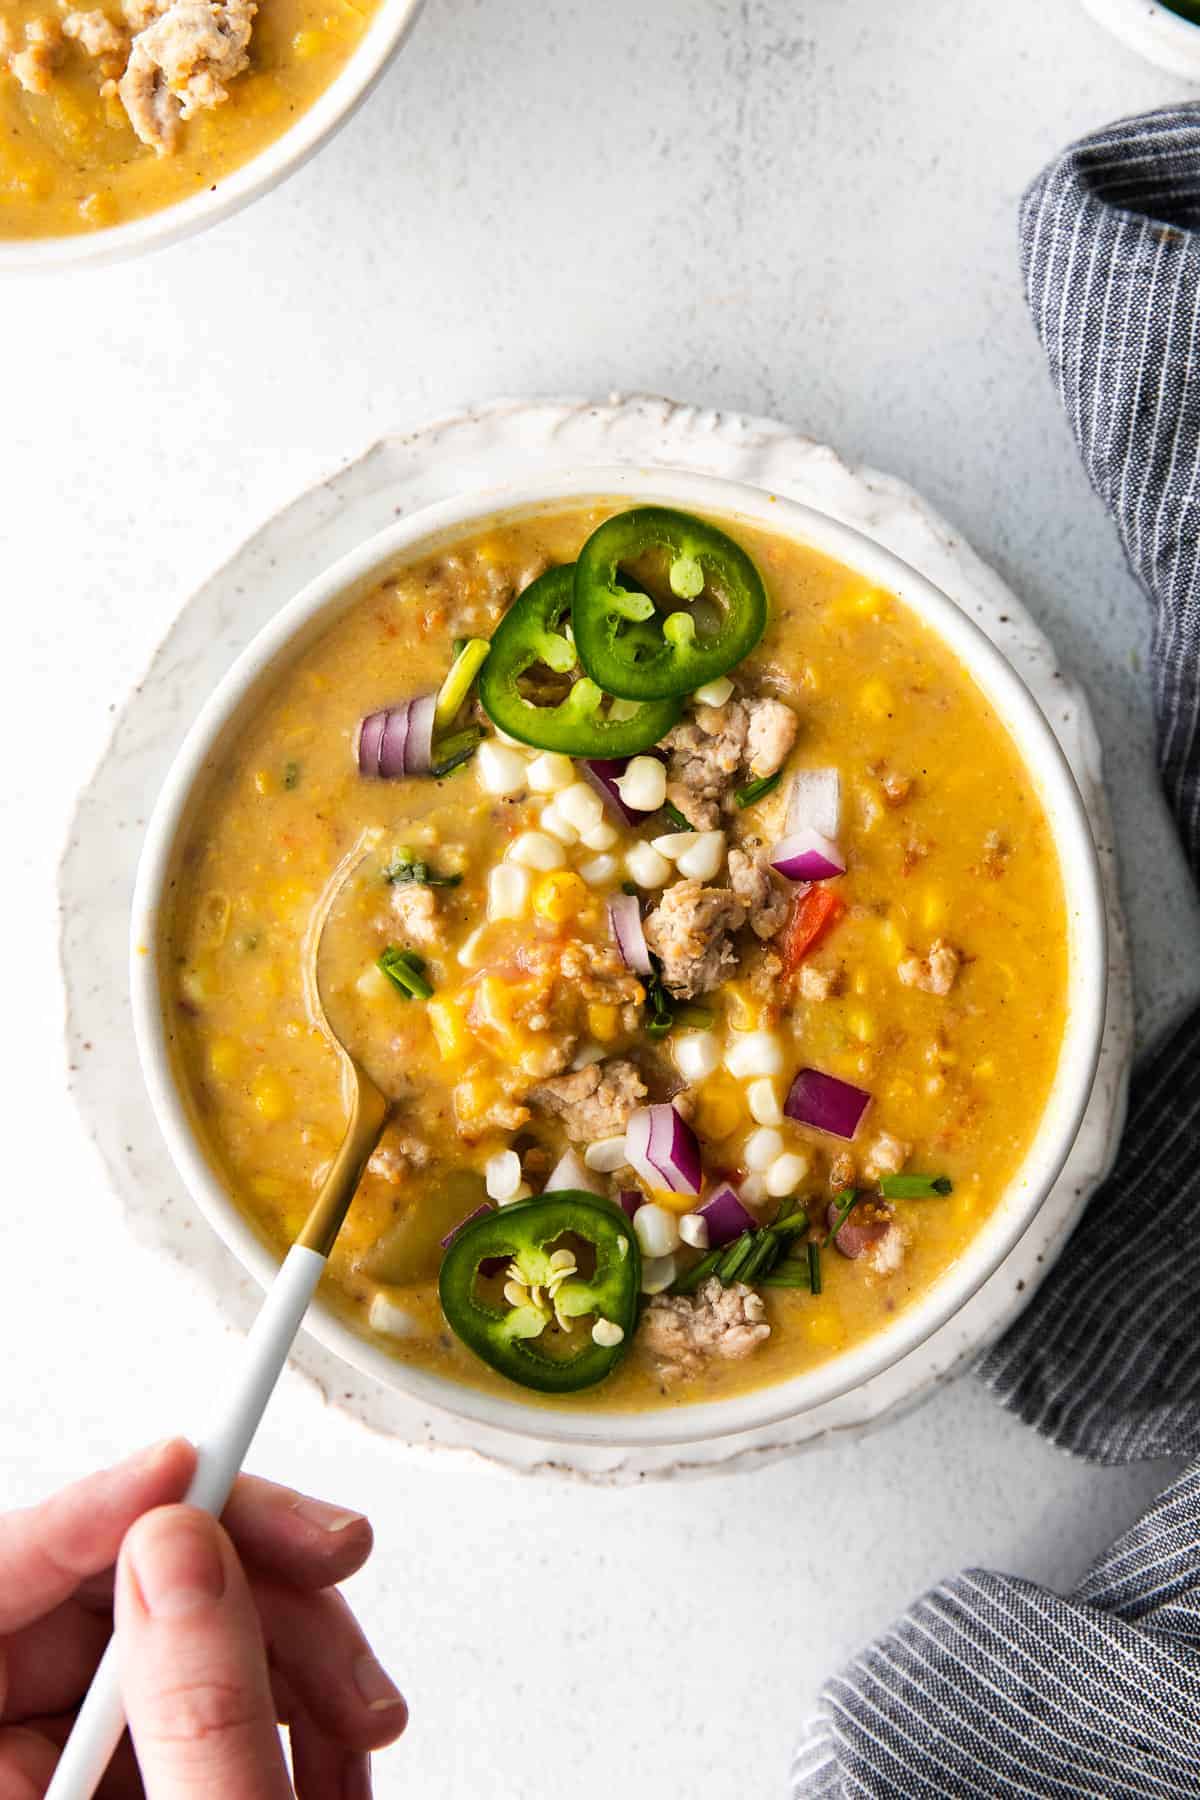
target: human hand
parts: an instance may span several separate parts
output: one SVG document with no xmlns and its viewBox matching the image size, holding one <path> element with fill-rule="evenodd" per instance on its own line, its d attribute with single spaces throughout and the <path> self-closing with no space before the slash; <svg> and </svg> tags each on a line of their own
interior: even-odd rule
<svg viewBox="0 0 1200 1800">
<path fill-rule="evenodd" d="M 220 1522 L 178 1503 L 196 1467 L 192 1446 L 178 1439 L 68 1487 L 37 1506 L 0 1517 L 0 1800 L 40 1800 L 114 1624 L 130 1730 L 97 1794 L 106 1800 L 311 1800 L 370 1800 L 369 1752 L 398 1738 L 408 1718 L 405 1702 L 377 1662 L 336 1584 L 363 1566 L 373 1545 L 370 1525 L 359 1516 L 250 1476 L 240 1476 Z M 289 1780 L 275 1722 L 288 1726 L 295 1782 Z"/>
</svg>

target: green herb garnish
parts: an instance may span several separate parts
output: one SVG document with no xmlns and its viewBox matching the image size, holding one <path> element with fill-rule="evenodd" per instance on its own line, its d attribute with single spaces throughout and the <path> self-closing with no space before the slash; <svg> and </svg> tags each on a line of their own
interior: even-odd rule
<svg viewBox="0 0 1200 1800">
<path fill-rule="evenodd" d="M 782 770 L 771 775 L 754 781 L 734 794 L 735 804 L 741 809 L 751 806 L 771 792 L 777 787 L 782 777 Z"/>
<path fill-rule="evenodd" d="M 948 1196 L 953 1190 L 953 1183 L 947 1176 L 933 1177 L 917 1174 L 908 1175 L 896 1174 L 881 1176 L 878 1185 L 881 1196 L 890 1199 L 916 1199 Z"/>
<path fill-rule="evenodd" d="M 488 639 L 475 638 L 464 641 L 460 649 L 456 647 L 453 661 L 438 693 L 435 705 L 434 734 L 448 730 L 460 712 L 474 685 L 480 669 L 490 653 L 491 646 Z"/>
<path fill-rule="evenodd" d="M 818 1296 L 822 1291 L 822 1279 L 820 1255 L 820 1248 L 814 1239 L 809 1241 L 808 1248 L 808 1262 L 809 1286 L 812 1293 Z"/>
<path fill-rule="evenodd" d="M 300 778 L 300 764 L 295 761 L 288 761 L 284 766 L 282 774 L 282 785 L 284 789 L 289 791 L 293 790 L 298 786 Z"/>
<path fill-rule="evenodd" d="M 801 1206 L 789 1213 L 784 1213 L 782 1206 L 780 1215 L 768 1229 L 772 1233 L 781 1238 L 793 1236 L 807 1229 L 809 1224 L 808 1212 Z M 782 1203 L 784 1207 L 792 1203 L 786 1201 Z"/>
<path fill-rule="evenodd" d="M 771 1288 L 811 1289 L 811 1281 L 808 1260 L 801 1262 L 788 1262 L 775 1269 L 770 1273 L 760 1278 L 759 1286 Z"/>
<path fill-rule="evenodd" d="M 691 831 L 695 829 L 693 825 L 680 810 L 671 801 L 666 801 L 661 810 L 669 822 L 679 831 Z"/>
<path fill-rule="evenodd" d="M 414 952 L 389 945 L 377 959 L 377 966 L 404 998 L 429 999 L 434 993 L 433 987 L 425 977 L 425 961 Z"/>
<path fill-rule="evenodd" d="M 736 1281 L 753 1253 L 757 1234 L 753 1231 L 747 1229 L 727 1247 L 724 1255 L 715 1272 L 722 1284 L 727 1286 Z"/>
<path fill-rule="evenodd" d="M 486 734 L 481 726 L 470 726 L 434 744 L 433 759 L 430 772 L 432 777 L 441 778 L 464 764 L 472 758 Z"/>
<path fill-rule="evenodd" d="M 838 1209 L 834 1221 L 827 1231 L 823 1241 L 825 1246 L 834 1241 L 853 1209 L 857 1199 L 857 1189 L 845 1189 L 834 1198 Z"/>
<path fill-rule="evenodd" d="M 722 1246 L 707 1253 L 704 1257 L 678 1278 L 672 1285 L 672 1292 L 679 1294 L 690 1294 L 696 1291 L 705 1279 L 716 1273 L 717 1267 L 726 1254 L 726 1247 Z"/>
<path fill-rule="evenodd" d="M 406 847 L 397 851 L 394 861 L 383 870 L 383 880 L 393 885 L 403 885 L 412 884 L 433 887 L 454 887 L 459 885 L 463 878 L 461 873 L 440 873 Z"/>
<path fill-rule="evenodd" d="M 759 1233 L 752 1249 L 751 1255 L 740 1271 L 739 1278 L 749 1286 L 769 1273 L 781 1258 L 784 1246 L 783 1239 L 768 1230 Z"/>
</svg>

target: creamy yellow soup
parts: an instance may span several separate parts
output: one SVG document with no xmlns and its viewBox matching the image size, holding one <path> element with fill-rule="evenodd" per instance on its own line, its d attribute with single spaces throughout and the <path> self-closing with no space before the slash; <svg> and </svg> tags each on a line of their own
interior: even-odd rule
<svg viewBox="0 0 1200 1800">
<path fill-rule="evenodd" d="M 76 234 L 131 221 L 215 186 L 277 139 L 323 92 L 358 46 L 379 0 L 257 0 L 208 0 L 210 38 L 197 39 L 179 0 L 64 0 L 6 0 L 0 11 L 0 238 L 23 239 Z"/>
<path fill-rule="evenodd" d="M 1047 820 L 1008 734 L 969 675 L 898 599 L 808 548 L 739 524 L 732 532 L 764 576 L 771 610 L 766 635 L 721 689 L 692 700 L 660 756 L 688 832 L 659 812 L 628 825 L 601 803 L 568 760 L 487 736 L 472 758 L 442 778 L 364 779 L 354 749 L 362 716 L 440 686 L 457 640 L 489 636 L 514 598 L 547 566 L 571 562 L 610 504 L 507 520 L 391 571 L 272 679 L 249 719 L 219 750 L 183 841 L 162 925 L 167 1013 L 179 1078 L 214 1166 L 247 1219 L 278 1253 L 300 1228 L 346 1123 L 334 1054 L 305 1009 L 301 939 L 331 870 L 357 844 L 366 854 L 334 914 L 321 981 L 339 1028 L 397 1104 L 332 1258 L 325 1296 L 347 1321 L 401 1360 L 498 1393 L 520 1394 L 449 1330 L 438 1301 L 439 1240 L 475 1208 L 540 1193 L 563 1153 L 573 1149 L 602 1205 L 632 1194 L 647 1207 L 641 1319 L 613 1374 L 577 1397 L 585 1405 L 635 1410 L 711 1400 L 796 1375 L 867 1339 L 948 1271 L 997 1204 L 1031 1143 L 1055 1073 L 1063 1030 L 1068 943 L 1060 872 Z M 788 1261 L 818 1284 L 675 1291 L 705 1252 L 704 1200 L 728 1181 L 759 1227 L 801 1209 L 808 1221 Z M 806 889 L 770 869 L 796 780 L 833 771 L 839 777 L 841 875 Z M 704 1167 L 700 1195 L 653 1188 L 624 1154 L 630 1109 L 670 1103 L 696 1136 Z M 686 1023 L 654 1038 L 646 984 L 615 950 L 608 902 L 631 893 L 662 966 Z M 870 1097 L 850 1140 L 788 1118 L 782 1108 L 800 1069 L 816 1069 Z M 703 937 L 672 936 L 684 901 L 722 919 L 718 975 L 705 976 Z M 388 947 L 418 956 L 429 996 L 408 1000 L 378 966 Z M 889 1199 L 882 1191 L 897 1173 L 935 1178 L 943 1191 Z M 802 911 L 821 890 L 823 933 L 805 944 Z M 387 878 L 415 862 L 444 886 Z M 716 744 L 728 765 L 715 780 L 703 757 Z"/>
</svg>

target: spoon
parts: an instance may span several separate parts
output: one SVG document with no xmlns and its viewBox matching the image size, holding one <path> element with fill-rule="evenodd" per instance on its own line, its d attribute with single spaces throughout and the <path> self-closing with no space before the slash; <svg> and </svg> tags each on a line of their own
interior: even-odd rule
<svg viewBox="0 0 1200 1800">
<path fill-rule="evenodd" d="M 303 946 L 303 982 L 309 1017 L 336 1050 L 350 1113 L 346 1133 L 304 1225 L 275 1276 L 247 1338 L 242 1367 L 211 1431 L 197 1443 L 197 1467 L 183 1501 L 216 1516 L 222 1511 L 326 1265 L 365 1166 L 384 1130 L 392 1105 L 331 1027 L 320 988 L 319 953 L 326 924 L 338 894 L 367 851 L 361 841 L 333 871 L 308 925 Z M 120 1689 L 115 1644 L 110 1643 L 101 1660 L 47 1790 L 46 1800 L 91 1800 L 124 1732 L 126 1721 Z"/>
</svg>

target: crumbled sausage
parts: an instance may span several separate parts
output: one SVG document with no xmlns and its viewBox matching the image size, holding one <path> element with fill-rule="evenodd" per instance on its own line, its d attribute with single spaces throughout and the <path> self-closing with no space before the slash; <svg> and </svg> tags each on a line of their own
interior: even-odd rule
<svg viewBox="0 0 1200 1800">
<path fill-rule="evenodd" d="M 834 1157 L 829 1172 L 829 1185 L 836 1194 L 856 1184 L 856 1166 L 853 1156 L 846 1150 Z"/>
<path fill-rule="evenodd" d="M 228 97 L 227 83 L 249 66 L 248 51 L 258 0 L 175 0 L 172 5 L 136 34 L 118 91 L 133 128 L 141 141 L 162 154 L 175 148 L 180 123 L 201 109 L 216 107 Z"/>
<path fill-rule="evenodd" d="M 752 1354 L 771 1334 L 762 1298 L 741 1282 L 725 1288 L 715 1279 L 708 1279 L 694 1299 L 685 1296 L 659 1295 L 649 1301 L 640 1326 L 640 1340 L 659 1361 L 663 1377 L 669 1381 L 696 1378 L 710 1359 L 741 1360 Z"/>
<path fill-rule="evenodd" d="M 961 953 L 941 937 L 934 941 L 927 958 L 910 957 L 900 963 L 897 970 L 898 977 L 902 984 L 938 996 L 946 996 L 954 986 L 962 961 Z"/>
<path fill-rule="evenodd" d="M 669 754 L 667 795 L 695 829 L 713 830 L 719 822 L 722 800 L 743 761 L 747 741 L 748 719 L 746 706 L 736 699 L 720 707 L 698 707 L 693 717 L 675 726 L 661 742 Z"/>
<path fill-rule="evenodd" d="M 87 56 L 97 59 L 112 60 L 115 66 L 111 72 L 116 73 L 125 67 L 131 42 L 126 31 L 114 24 L 107 14 L 100 10 L 69 12 L 64 19 L 62 29 L 65 37 L 78 43 Z"/>
<path fill-rule="evenodd" d="M 766 952 L 755 960 L 750 970 L 749 983 L 752 992 L 757 996 L 769 999 L 777 999 L 779 988 L 783 974 L 783 966 L 781 958 L 772 952 Z"/>
<path fill-rule="evenodd" d="M 440 941 L 441 933 L 436 894 L 431 887 L 413 883 L 397 883 L 391 889 L 391 906 L 399 929 L 412 943 L 427 947 L 435 945 Z"/>
<path fill-rule="evenodd" d="M 543 1082 L 532 1089 L 529 1098 L 537 1107 L 560 1116 L 567 1136 L 574 1142 L 588 1142 L 623 1132 L 634 1109 L 648 1092 L 636 1068 L 631 1062 L 618 1059 L 588 1065 L 576 1071 Z"/>
<path fill-rule="evenodd" d="M 912 1148 L 888 1132 L 881 1132 L 867 1151 L 862 1171 L 868 1181 L 875 1181 L 882 1175 L 899 1173 L 903 1169 Z"/>
<path fill-rule="evenodd" d="M 747 702 L 747 727 L 745 757 L 752 775 L 760 779 L 773 775 L 779 770 L 793 747 L 798 729 L 797 716 L 791 708 L 777 699 L 766 697 Z"/>
<path fill-rule="evenodd" d="M 892 1208 L 880 1201 L 870 1198 L 858 1201 L 837 1231 L 835 1245 L 840 1253 L 853 1260 L 865 1257 L 867 1265 L 877 1275 L 891 1274 L 900 1266 L 908 1247 L 909 1235 L 897 1221 Z M 830 1230 L 836 1224 L 840 1209 L 835 1201 L 827 1208 L 826 1223 Z"/>
<path fill-rule="evenodd" d="M 748 922 L 757 936 L 765 940 L 773 936 L 784 923 L 790 908 L 790 898 L 761 850 L 734 847 L 728 851 L 728 869 L 731 888 L 736 899 L 745 910 Z"/>
<path fill-rule="evenodd" d="M 687 999 L 714 989 L 737 960 L 729 935 L 745 923 L 745 911 L 730 889 L 704 886 L 697 878 L 675 882 L 664 891 L 657 907 L 648 914 L 643 927 L 648 946 L 660 958 L 663 982 L 671 993 Z"/>
<path fill-rule="evenodd" d="M 1011 847 L 997 830 L 987 832 L 984 841 L 984 852 L 982 860 L 982 870 L 990 879 L 998 879 L 1004 874 L 1011 851 Z"/>
<path fill-rule="evenodd" d="M 882 787 L 885 804 L 890 808 L 895 809 L 901 807 L 910 798 L 914 784 L 912 777 L 900 774 L 879 763 L 872 768 Z"/>
<path fill-rule="evenodd" d="M 49 91 L 54 71 L 62 60 L 64 44 L 62 30 L 57 20 L 47 16 L 29 21 L 25 27 L 25 48 L 10 56 L 11 71 L 24 90 L 32 94 L 41 95 Z"/>
<path fill-rule="evenodd" d="M 367 1173 L 392 1183 L 401 1183 L 410 1170 L 424 1168 L 430 1162 L 431 1154 L 428 1146 L 419 1138 L 408 1136 L 388 1137 L 372 1154 L 366 1165 Z"/>
<path fill-rule="evenodd" d="M 799 969 L 798 986 L 800 997 L 808 1001 L 823 1001 L 838 994 L 844 985 L 844 971 L 840 966 L 832 969 L 820 968 L 804 962 Z"/>
</svg>

